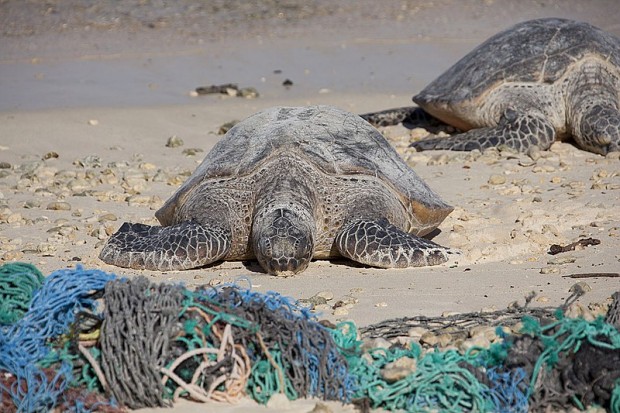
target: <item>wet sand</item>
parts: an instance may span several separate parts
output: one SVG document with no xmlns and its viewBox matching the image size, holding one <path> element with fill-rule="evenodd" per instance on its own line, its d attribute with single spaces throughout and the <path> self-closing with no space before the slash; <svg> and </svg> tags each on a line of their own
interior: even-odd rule
<svg viewBox="0 0 620 413">
<path fill-rule="evenodd" d="M 312 262 L 307 271 L 289 279 L 265 275 L 255 262 L 226 262 L 198 270 L 162 273 L 119 269 L 103 264 L 97 257 L 103 243 L 124 221 L 157 224 L 153 213 L 169 197 L 220 138 L 220 125 L 274 105 L 330 104 L 358 113 L 410 104 L 411 96 L 486 37 L 516 22 L 534 17 L 557 16 L 586 20 L 620 36 L 614 2 L 542 2 L 470 1 L 457 8 L 454 2 L 340 2 L 319 2 L 311 10 L 301 2 L 276 2 L 263 10 L 250 10 L 233 2 L 235 10 L 202 10 L 187 18 L 189 3 L 179 2 L 180 10 L 150 9 L 124 14 L 114 8 L 85 11 L 77 1 L 72 12 L 61 3 L 50 3 L 55 12 L 9 0 L 0 6 L 0 15 L 14 23 L 4 24 L 0 49 L 0 188 L 0 261 L 31 261 L 45 273 L 79 264 L 125 275 L 143 274 L 155 281 L 184 281 L 188 286 L 233 281 L 247 275 L 256 291 L 274 290 L 301 299 L 325 290 L 333 292 L 333 301 L 346 300 L 349 306 L 335 314 L 329 305 L 322 308 L 323 317 L 333 320 L 353 319 L 359 326 L 397 317 L 502 308 L 536 290 L 536 305 L 559 305 L 568 295 L 569 287 L 579 280 L 565 277 L 576 273 L 618 273 L 620 256 L 620 160 L 580 151 L 569 143 L 558 143 L 538 157 L 504 152 L 456 153 L 439 151 L 412 153 L 406 146 L 421 133 L 397 126 L 382 131 L 422 178 L 455 208 L 432 240 L 464 251 L 457 265 L 397 270 L 372 269 L 341 260 Z M 190 96 L 194 87 L 231 82 L 258 89 L 260 96 L 253 99 L 223 96 Z M 585 278 L 592 289 L 580 303 L 604 302 L 619 287 L 618 278 Z M 551 244 L 569 244 L 582 237 L 595 237 L 601 244 L 553 256 L 546 253 Z M 313 403 L 307 404 L 281 407 L 280 411 L 311 410 Z M 172 148 L 165 145 L 171 136 L 181 137 L 184 145 Z M 204 405 L 183 404 L 182 411 L 206 410 Z M 286 78 L 294 82 L 289 89 L 281 84 Z"/>
</svg>

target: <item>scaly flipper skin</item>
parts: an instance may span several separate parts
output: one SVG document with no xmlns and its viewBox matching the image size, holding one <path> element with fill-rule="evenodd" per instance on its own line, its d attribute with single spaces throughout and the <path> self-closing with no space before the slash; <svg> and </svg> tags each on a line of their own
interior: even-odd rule
<svg viewBox="0 0 620 413">
<path fill-rule="evenodd" d="M 456 252 L 430 241 L 405 232 L 389 223 L 387 219 L 377 220 L 354 220 L 345 225 L 335 239 L 335 243 L 341 255 L 355 261 L 371 266 L 385 268 L 401 268 L 417 266 L 428 266 L 442 264 L 449 259 L 449 255 Z"/>
<path fill-rule="evenodd" d="M 507 109 L 497 126 L 470 130 L 468 132 L 444 138 L 432 138 L 414 142 L 410 146 L 419 151 L 438 149 L 443 149 L 457 151 L 470 151 L 476 149 L 482 150 L 503 145 L 514 149 L 520 152 L 525 152 L 531 147 L 535 145 L 544 150 L 549 148 L 554 141 L 556 134 L 553 126 L 543 115 L 533 114 L 520 114 L 513 110 Z"/>
<path fill-rule="evenodd" d="M 100 259 L 109 264 L 126 268 L 156 270 L 160 271 L 189 269 L 203 266 L 224 258 L 230 249 L 231 245 L 231 237 L 229 232 L 220 228 L 206 228 L 195 222 L 185 221 L 175 225 L 163 227 L 132 223 L 124 223 L 116 233 L 110 238 L 100 254 Z"/>
<path fill-rule="evenodd" d="M 415 106 L 409 106 L 385 110 L 378 112 L 376 112 L 361 114 L 360 117 L 376 127 L 382 127 L 394 125 L 401 123 L 408 126 L 415 127 L 431 127 L 444 124 L 420 108 Z"/>
</svg>

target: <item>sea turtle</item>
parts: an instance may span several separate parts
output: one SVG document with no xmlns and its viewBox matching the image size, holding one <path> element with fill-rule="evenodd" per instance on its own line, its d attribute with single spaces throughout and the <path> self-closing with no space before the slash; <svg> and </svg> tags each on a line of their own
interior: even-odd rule
<svg viewBox="0 0 620 413">
<path fill-rule="evenodd" d="M 155 214 L 162 226 L 124 223 L 103 248 L 99 257 L 106 263 L 138 269 L 175 270 L 195 268 L 220 260 L 256 259 L 268 273 L 287 275 L 303 271 L 312 259 L 342 256 L 367 265 L 386 268 L 433 265 L 445 262 L 453 251 L 421 237 L 435 229 L 453 209 L 431 190 L 403 160 L 376 129 L 358 116 L 330 106 L 278 107 L 262 111 L 237 124 L 226 133 L 191 176 Z"/>
<path fill-rule="evenodd" d="M 413 99 L 424 111 L 445 122 L 467 132 L 444 138 L 431 138 L 412 143 L 417 150 L 437 149 L 464 150 L 482 149 L 504 145 L 523 152 L 533 145 L 545 150 L 557 139 L 572 138 L 580 148 L 599 154 L 620 150 L 620 39 L 587 23 L 557 18 L 546 18 L 522 22 L 490 38 L 464 57 L 420 92 Z M 419 116 L 419 111 L 401 108 L 388 115 L 384 112 L 383 118 L 401 119 L 413 113 Z M 382 118 L 380 113 L 363 115 L 367 119 L 379 122 Z"/>
</svg>

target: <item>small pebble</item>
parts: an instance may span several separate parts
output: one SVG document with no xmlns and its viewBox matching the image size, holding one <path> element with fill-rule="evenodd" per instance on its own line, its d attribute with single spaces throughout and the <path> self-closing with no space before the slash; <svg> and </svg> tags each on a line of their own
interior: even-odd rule
<svg viewBox="0 0 620 413">
<path fill-rule="evenodd" d="M 183 140 L 179 137 L 175 135 L 169 137 L 165 145 L 166 147 L 173 148 L 183 146 L 184 144 Z"/>
<path fill-rule="evenodd" d="M 549 265 L 562 265 L 572 263 L 576 262 L 576 258 L 572 256 L 559 256 L 548 260 L 547 263 Z"/>
<path fill-rule="evenodd" d="M 446 333 L 447 334 L 442 334 L 437 337 L 438 339 L 438 343 L 440 347 L 444 347 L 448 346 L 451 342 L 452 341 L 452 337 L 451 335 Z"/>
<path fill-rule="evenodd" d="M 496 327 L 486 326 L 475 326 L 470 329 L 469 332 L 470 337 L 474 338 L 480 336 L 485 338 L 490 341 L 495 341 L 498 337 L 496 333 Z"/>
<path fill-rule="evenodd" d="M 37 199 L 29 199 L 31 200 L 27 200 L 24 204 L 24 208 L 27 209 L 40 208 L 41 206 L 41 201 Z"/>
<path fill-rule="evenodd" d="M 44 155 L 43 155 L 42 159 L 45 160 L 51 159 L 55 159 L 59 157 L 59 154 L 53 151 L 52 151 L 50 152 L 49 152 Z"/>
<path fill-rule="evenodd" d="M 461 343 L 459 347 L 461 351 L 465 352 L 475 347 L 488 348 L 491 344 L 490 340 L 489 340 L 484 336 L 480 335 L 465 341 Z"/>
<path fill-rule="evenodd" d="M 150 203 L 151 201 L 151 197 L 144 195 L 134 195 L 127 197 L 126 201 L 129 206 L 135 206 L 146 205 Z"/>
<path fill-rule="evenodd" d="M 422 336 L 428 332 L 427 328 L 421 327 L 412 327 L 407 331 L 408 336 L 416 340 L 419 340 Z"/>
<path fill-rule="evenodd" d="M 46 209 L 49 210 L 54 210 L 67 211 L 71 210 L 71 205 L 67 202 L 55 201 L 57 202 L 51 202 L 47 205 Z"/>
<path fill-rule="evenodd" d="M 448 164 L 450 160 L 450 157 L 446 154 L 441 154 L 439 155 L 433 156 L 427 163 L 428 166 L 443 165 Z"/>
<path fill-rule="evenodd" d="M 489 184 L 494 185 L 501 185 L 506 183 L 506 176 L 497 174 L 493 174 L 495 175 L 491 175 L 488 181 Z"/>
<path fill-rule="evenodd" d="M 541 229 L 542 234 L 551 234 L 557 237 L 559 236 L 559 231 L 555 225 L 549 224 L 543 224 L 542 227 L 542 231 Z"/>
<path fill-rule="evenodd" d="M 316 294 L 317 297 L 319 297 L 323 298 L 327 301 L 333 300 L 334 296 L 333 292 L 331 291 L 321 291 Z"/>
<path fill-rule="evenodd" d="M 321 402 L 317 402 L 313 409 L 308 413 L 333 413 L 333 410 L 326 404 Z"/>
<path fill-rule="evenodd" d="M 355 297 L 348 295 L 347 296 L 343 296 L 341 300 L 340 300 L 334 304 L 334 308 L 340 306 L 351 306 L 358 303 L 359 299 Z"/>
<path fill-rule="evenodd" d="M 416 359 L 404 356 L 392 362 L 388 363 L 381 369 L 380 373 L 382 377 L 385 381 L 389 383 L 393 383 L 406 377 L 415 371 L 417 367 L 417 363 Z"/>
<path fill-rule="evenodd" d="M 300 299 L 300 302 L 311 305 L 311 306 L 315 308 L 320 305 L 326 305 L 328 300 L 324 298 L 317 295 L 315 295 L 307 299 Z"/>
<path fill-rule="evenodd" d="M 461 314 L 460 312 L 450 311 L 445 311 L 440 315 L 443 317 L 448 317 L 457 315 Z"/>
<path fill-rule="evenodd" d="M 245 97 L 243 98 L 252 99 L 257 98 L 259 95 L 258 91 L 255 88 L 251 87 L 247 87 L 245 88 L 241 88 L 236 94 L 236 96 Z"/>
<path fill-rule="evenodd" d="M 99 123 L 99 121 L 95 119 L 92 119 L 88 121 L 88 124 L 92 126 L 97 126 Z"/>
<path fill-rule="evenodd" d="M 186 156 L 194 156 L 199 153 L 204 152 L 203 149 L 199 148 L 187 148 L 182 151 L 182 154 Z"/>
<path fill-rule="evenodd" d="M 560 271 L 558 267 L 555 267 L 551 266 L 549 267 L 545 267 L 541 268 L 540 273 L 541 274 L 558 274 Z"/>
<path fill-rule="evenodd" d="M 6 218 L 6 222 L 10 224 L 21 222 L 23 217 L 22 216 L 20 213 L 12 213 Z"/>
<path fill-rule="evenodd" d="M 592 291 L 592 287 L 584 281 L 581 281 L 577 283 L 570 287 L 569 292 L 574 293 L 582 294 L 585 293 Z"/>
<path fill-rule="evenodd" d="M 98 218 L 99 223 L 100 222 L 111 221 L 117 221 L 118 218 L 114 214 L 110 213 L 102 215 Z"/>
<path fill-rule="evenodd" d="M 148 171 L 152 171 L 157 169 L 157 167 L 155 164 L 147 162 L 143 162 L 138 165 L 138 166 L 140 170 Z"/>
<path fill-rule="evenodd" d="M 2 260 L 5 261 L 16 261 L 21 259 L 24 255 L 24 253 L 20 251 L 14 250 L 16 251 L 9 251 L 5 252 L 2 256 Z"/>
<path fill-rule="evenodd" d="M 74 165 L 86 168 L 99 168 L 102 166 L 102 162 L 100 157 L 96 155 L 89 155 L 81 159 L 78 159 L 73 162 Z M 73 171 L 69 171 L 69 173 L 76 173 Z"/>
<path fill-rule="evenodd" d="M 269 399 L 266 405 L 267 410 L 289 410 L 291 406 L 291 403 L 286 394 L 278 392 L 272 395 Z"/>
<path fill-rule="evenodd" d="M 421 344 L 425 344 L 429 346 L 433 346 L 437 344 L 438 344 L 439 340 L 437 335 L 431 332 L 427 332 L 422 335 L 419 340 Z"/>
<path fill-rule="evenodd" d="M 364 351 L 371 349 L 375 349 L 379 348 L 388 349 L 392 347 L 392 343 L 388 340 L 384 338 L 380 337 L 376 337 L 378 338 L 368 339 L 364 339 L 361 348 Z"/>
<path fill-rule="evenodd" d="M 230 129 L 238 123 L 239 123 L 239 120 L 233 120 L 228 122 L 227 122 L 220 126 L 217 133 L 219 135 L 223 135 L 227 133 Z"/>
<path fill-rule="evenodd" d="M 542 154 L 540 149 L 537 145 L 533 145 L 528 149 L 527 154 L 533 161 L 536 161 L 541 158 Z"/>
<path fill-rule="evenodd" d="M 107 238 L 105 232 L 105 228 L 102 226 L 99 227 L 91 230 L 89 234 L 91 236 L 100 240 L 103 240 Z"/>
<path fill-rule="evenodd" d="M 54 255 L 56 251 L 56 247 L 55 245 L 48 242 L 44 242 L 37 245 L 37 252 L 43 255 L 44 256 L 52 256 Z"/>
<path fill-rule="evenodd" d="M 338 307 L 333 311 L 333 315 L 336 316 L 344 316 L 349 314 L 349 310 L 345 307 Z"/>
<path fill-rule="evenodd" d="M 613 152 L 608 152 L 605 157 L 607 158 L 605 159 L 620 160 L 620 152 L 618 151 L 611 151 Z"/>
<path fill-rule="evenodd" d="M 417 141 L 429 135 L 429 133 L 426 129 L 418 127 L 419 128 L 415 128 L 410 131 L 410 137 L 412 141 Z"/>
<path fill-rule="evenodd" d="M 565 317 L 576 318 L 582 318 L 587 321 L 593 321 L 594 317 L 591 311 L 586 308 L 580 303 L 573 303 L 568 309 L 565 313 Z"/>
</svg>

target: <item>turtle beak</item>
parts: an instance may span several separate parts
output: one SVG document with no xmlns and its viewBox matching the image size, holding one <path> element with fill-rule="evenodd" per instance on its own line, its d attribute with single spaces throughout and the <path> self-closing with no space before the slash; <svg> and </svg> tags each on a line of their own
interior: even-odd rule
<svg viewBox="0 0 620 413">
<path fill-rule="evenodd" d="M 262 266 L 269 274 L 279 276 L 286 277 L 294 275 L 303 271 L 308 267 L 310 261 L 310 257 L 306 258 L 297 258 L 282 256 L 278 257 L 274 257 L 258 259 Z"/>
</svg>

